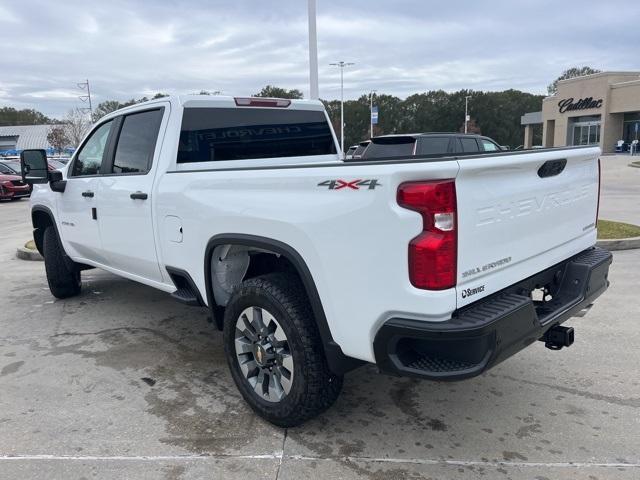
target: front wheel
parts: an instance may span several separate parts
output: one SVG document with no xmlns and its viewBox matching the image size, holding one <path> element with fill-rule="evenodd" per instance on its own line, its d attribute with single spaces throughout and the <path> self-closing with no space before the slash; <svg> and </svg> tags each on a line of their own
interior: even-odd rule
<svg viewBox="0 0 640 480">
<path fill-rule="evenodd" d="M 77 295 L 81 292 L 81 275 L 80 270 L 75 263 L 66 256 L 54 226 L 50 226 L 45 229 L 43 240 L 43 252 L 46 274 L 50 291 L 56 297 L 62 299 Z"/>
<path fill-rule="evenodd" d="M 343 377 L 334 374 L 329 370 L 321 340 L 308 300 L 297 278 L 289 274 L 274 273 L 247 280 L 235 290 L 226 308 L 224 326 L 224 339 L 225 353 L 233 379 L 245 400 L 259 415 L 277 426 L 286 427 L 296 426 L 326 410 L 335 402 L 341 390 Z"/>
</svg>

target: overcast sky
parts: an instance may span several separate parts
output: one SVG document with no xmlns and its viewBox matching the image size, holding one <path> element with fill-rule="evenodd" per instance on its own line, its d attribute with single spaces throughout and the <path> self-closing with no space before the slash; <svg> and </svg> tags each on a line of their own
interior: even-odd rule
<svg viewBox="0 0 640 480">
<path fill-rule="evenodd" d="M 160 92 L 183 94 L 215 89 L 230 95 L 250 95 L 268 84 L 300 89 L 308 96 L 307 2 L 303 0 L 136 0 L 66 0 L 62 1 L 0 0 L 0 106 L 37 109 L 51 116 L 61 116 L 70 108 L 81 105 L 77 83 L 90 79 L 94 105 L 109 98 L 122 100 Z M 355 98 L 372 89 L 401 96 L 433 89 L 502 90 L 512 88 L 543 94 L 547 86 L 563 69 L 576 65 L 587 65 L 606 70 L 640 70 L 640 6 L 633 0 L 476 1 L 378 0 L 317 0 L 321 98 L 339 98 L 339 72 L 328 63 L 341 60 L 357 63 L 345 72 L 345 98 Z"/>
</svg>

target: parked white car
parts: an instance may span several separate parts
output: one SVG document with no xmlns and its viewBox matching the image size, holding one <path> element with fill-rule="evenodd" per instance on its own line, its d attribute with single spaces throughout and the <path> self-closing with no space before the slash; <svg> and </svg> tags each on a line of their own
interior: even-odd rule
<svg viewBox="0 0 640 480">
<path fill-rule="evenodd" d="M 331 406 L 341 390 L 344 372 L 370 362 L 386 372 L 429 379 L 457 380 L 480 374 L 540 338 L 553 350 L 572 344 L 574 330 L 559 325 L 585 309 L 606 289 L 611 254 L 595 247 L 599 188 L 599 149 L 590 147 L 517 152 L 495 152 L 437 158 L 416 156 L 343 161 L 322 103 L 279 99 L 189 96 L 154 100 L 113 112 L 94 126 L 63 171 L 48 172 L 42 150 L 23 151 L 23 176 L 36 185 L 31 200 L 35 243 L 44 256 L 48 284 L 54 296 L 64 299 L 81 293 L 81 271 L 94 266 L 170 293 L 176 300 L 209 308 L 224 334 L 225 353 L 233 379 L 247 402 L 260 415 L 279 426 L 297 425 Z"/>
</svg>

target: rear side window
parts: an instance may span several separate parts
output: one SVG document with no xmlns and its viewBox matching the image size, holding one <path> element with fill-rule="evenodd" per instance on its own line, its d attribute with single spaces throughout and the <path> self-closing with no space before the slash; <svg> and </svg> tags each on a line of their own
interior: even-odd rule
<svg viewBox="0 0 640 480">
<path fill-rule="evenodd" d="M 446 154 L 449 150 L 450 137 L 432 137 L 423 137 L 419 139 L 417 149 L 417 155 Z"/>
<path fill-rule="evenodd" d="M 364 153 L 363 158 L 378 158 L 385 157 L 412 156 L 414 152 L 415 138 L 411 137 L 388 137 L 373 140 Z"/>
<path fill-rule="evenodd" d="M 130 114 L 124 117 L 118 139 L 111 173 L 121 174 L 134 173 L 147 173 L 151 167 L 160 125 L 162 119 L 163 109 Z"/>
<path fill-rule="evenodd" d="M 479 148 L 475 138 L 462 137 L 460 140 L 462 148 L 462 152 L 479 152 Z"/>
<path fill-rule="evenodd" d="M 304 156 L 335 154 L 337 153 L 330 127 L 323 111 L 288 110 L 247 108 L 185 108 L 183 117 L 177 161 L 183 163 Z"/>
</svg>

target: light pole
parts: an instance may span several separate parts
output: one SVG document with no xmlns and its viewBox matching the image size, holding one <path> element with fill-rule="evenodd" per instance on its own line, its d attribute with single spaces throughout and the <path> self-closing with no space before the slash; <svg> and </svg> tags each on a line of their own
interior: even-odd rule
<svg viewBox="0 0 640 480">
<path fill-rule="evenodd" d="M 466 96 L 465 97 L 465 113 L 464 130 L 465 135 L 467 132 L 467 127 L 469 118 L 468 113 L 468 100 L 472 97 L 468 95 Z"/>
<path fill-rule="evenodd" d="M 373 130 L 373 95 L 378 91 L 376 90 L 371 90 L 370 95 L 370 136 L 372 139 L 374 135 Z"/>
<path fill-rule="evenodd" d="M 310 99 L 319 99 L 318 73 L 317 42 L 316 17 L 316 0 L 308 0 L 308 19 L 309 41 L 309 58 L 310 80 Z"/>
<path fill-rule="evenodd" d="M 345 62 L 341 61 L 336 63 L 331 63 L 330 66 L 336 66 L 340 67 L 341 91 L 341 145 L 342 155 L 344 155 L 344 99 L 343 92 L 344 88 L 343 75 L 345 67 L 354 65 L 354 63 Z"/>
</svg>

